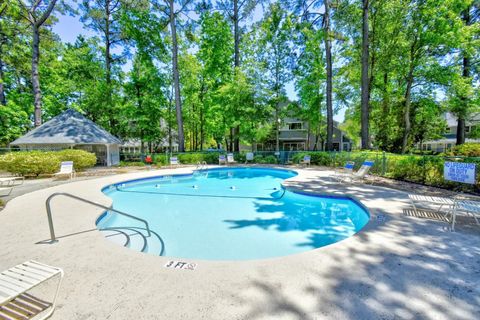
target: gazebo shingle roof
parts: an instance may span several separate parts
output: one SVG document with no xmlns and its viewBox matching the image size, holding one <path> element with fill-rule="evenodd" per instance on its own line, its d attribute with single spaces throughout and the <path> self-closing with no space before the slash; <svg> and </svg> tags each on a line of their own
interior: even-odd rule
<svg viewBox="0 0 480 320">
<path fill-rule="evenodd" d="M 25 135 L 10 143 L 10 145 L 61 144 L 121 144 L 122 141 L 76 111 L 72 109 L 67 109 L 66 111 L 46 122 L 40 126 L 30 131 Z"/>
</svg>

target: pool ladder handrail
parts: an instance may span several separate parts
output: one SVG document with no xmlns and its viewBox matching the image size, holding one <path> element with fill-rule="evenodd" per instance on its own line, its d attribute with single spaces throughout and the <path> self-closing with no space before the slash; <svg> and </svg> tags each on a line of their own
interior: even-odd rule
<svg viewBox="0 0 480 320">
<path fill-rule="evenodd" d="M 127 213 L 102 205 L 84 198 L 82 198 L 72 194 L 63 192 L 57 192 L 59 193 L 54 193 L 49 196 L 46 201 L 46 207 L 49 226 L 51 239 L 52 243 L 57 241 L 55 235 L 52 215 L 50 201 L 55 197 L 60 196 L 64 196 L 69 197 L 88 204 L 110 211 L 114 212 L 121 215 L 137 220 L 145 224 L 148 236 L 149 238 L 151 235 L 150 229 L 147 221 L 143 219 L 139 218 Z"/>
</svg>

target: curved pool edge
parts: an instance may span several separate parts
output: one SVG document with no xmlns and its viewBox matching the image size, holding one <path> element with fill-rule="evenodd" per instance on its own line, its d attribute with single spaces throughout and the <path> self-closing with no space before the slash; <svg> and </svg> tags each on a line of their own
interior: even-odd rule
<svg viewBox="0 0 480 320">
<path fill-rule="evenodd" d="M 217 260 L 194 258 L 193 260 L 202 262 L 235 263 L 245 263 L 256 261 L 266 261 L 283 259 L 307 254 L 313 251 L 318 251 L 347 241 L 358 236 L 358 235 L 371 230 L 372 226 L 372 209 L 368 208 L 361 200 L 354 196 L 349 194 L 340 195 L 336 194 L 318 191 L 310 191 L 297 187 L 287 185 L 290 183 L 301 182 L 305 175 L 306 171 L 302 168 L 295 168 L 295 170 L 278 166 L 237 166 L 233 167 L 219 166 L 213 166 L 204 170 L 198 170 L 195 168 L 188 168 L 190 172 L 176 173 L 178 169 L 187 169 L 187 167 L 171 169 L 167 171 L 174 171 L 173 173 L 155 174 L 153 170 L 148 176 L 144 177 L 117 181 L 103 186 L 100 190 L 103 196 L 109 199 L 111 203 L 110 206 L 113 206 L 113 201 L 105 191 L 113 186 L 117 186 L 121 184 L 158 179 L 160 177 L 193 177 L 195 172 L 224 170 L 253 169 L 258 169 L 280 171 L 293 173 L 296 175 L 282 180 L 280 184 L 283 189 L 290 192 L 306 196 L 332 198 L 346 200 L 350 200 L 360 207 L 367 215 L 367 222 L 355 233 L 341 240 L 316 248 L 283 256 L 279 256 L 251 259 L 238 260 L 216 259 Z M 95 220 L 95 227 L 98 231 L 98 223 L 109 213 L 105 210 Z M 172 256 L 154 256 L 171 260 L 174 259 L 189 259 Z M 133 251 L 139 254 L 146 255 L 145 253 L 139 252 L 125 248 L 121 248 L 127 251 Z M 165 170 L 155 170 L 157 173 Z"/>
<path fill-rule="evenodd" d="M 36 206 L 43 206 L 46 199 L 51 193 L 65 191 L 94 201 L 109 207 L 113 205 L 113 200 L 101 191 L 112 184 L 120 183 L 124 181 L 153 178 L 160 175 L 191 175 L 195 170 L 194 166 L 171 169 L 161 169 L 136 172 L 131 172 L 77 181 L 73 181 L 57 186 L 31 192 L 15 198 L 9 201 L 10 205 L 1 212 L 0 217 L 6 215 L 24 199 L 32 196 L 37 197 L 43 195 L 43 200 Z M 138 258 L 157 265 L 160 258 L 164 263 L 176 258 L 175 257 L 157 256 L 147 254 L 128 249 L 105 240 L 98 228 L 96 222 L 101 216 L 105 214 L 105 210 L 91 206 L 86 208 L 65 223 L 68 227 L 74 222 L 81 228 L 95 231 L 86 234 L 92 244 L 103 254 L 110 254 L 113 250 L 120 260 L 127 257 Z M 230 265 L 234 264 L 247 265 L 254 263 L 263 264 L 277 263 L 279 261 L 294 261 L 299 257 L 303 257 L 329 250 L 334 245 L 345 245 L 355 240 L 359 234 L 372 231 L 372 227 L 377 227 L 372 221 L 371 209 L 358 200 L 370 217 L 366 225 L 358 232 L 347 238 L 329 245 L 285 256 L 248 260 L 214 260 L 194 259 L 204 265 Z M 285 180 L 284 182 L 294 182 L 298 179 L 302 178 L 307 171 L 302 168 L 294 168 L 298 175 Z M 280 166 L 250 166 L 254 168 L 286 170 Z M 55 230 L 61 229 L 62 220 L 55 217 Z M 44 234 L 31 243 L 48 238 L 48 231 L 44 230 Z M 41 216 L 38 223 L 46 224 L 46 217 Z M 321 195 L 321 192 L 310 192 L 314 195 Z M 341 197 L 350 198 L 355 198 L 346 194 Z M 212 168 L 226 168 L 223 166 L 212 166 Z M 72 213 L 76 213 L 79 209 L 73 208 Z M 294 189 L 290 185 L 285 188 Z M 86 245 L 82 241 L 79 246 Z"/>
</svg>

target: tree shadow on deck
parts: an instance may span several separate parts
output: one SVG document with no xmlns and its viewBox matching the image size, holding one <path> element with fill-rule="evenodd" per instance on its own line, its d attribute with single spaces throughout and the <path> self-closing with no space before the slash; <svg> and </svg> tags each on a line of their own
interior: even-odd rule
<svg viewBox="0 0 480 320">
<path fill-rule="evenodd" d="M 366 232 L 359 232 L 352 239 L 319 250 L 307 260 L 306 256 L 298 256 L 299 269 L 295 272 L 288 272 L 288 279 L 280 273 L 261 273 L 242 288 L 235 297 L 238 302 L 245 306 L 248 319 L 439 319 L 476 319 L 480 313 L 480 228 L 472 232 L 461 227 L 457 232 L 450 232 L 443 221 L 432 221 L 404 215 L 403 210 L 409 209 L 409 203 L 402 194 L 394 190 L 366 186 L 355 191 L 355 196 L 364 200 L 378 199 L 390 195 L 402 203 L 399 209 L 378 205 L 376 212 L 387 217 L 384 222 L 371 221 Z M 272 227 L 285 232 L 291 230 L 292 225 L 284 225 L 284 220 L 271 218 L 249 224 L 243 221 L 238 227 L 253 225 L 266 228 Z M 313 185 L 302 185 L 316 191 L 343 193 L 331 185 Z M 306 246 L 319 243 L 318 236 L 313 231 Z M 297 225 L 299 229 L 315 229 L 316 225 L 305 223 Z"/>
</svg>

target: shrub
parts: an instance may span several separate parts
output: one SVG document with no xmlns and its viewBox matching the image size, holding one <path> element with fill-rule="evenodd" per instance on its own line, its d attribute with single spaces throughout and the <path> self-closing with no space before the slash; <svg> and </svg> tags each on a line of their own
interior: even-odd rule
<svg viewBox="0 0 480 320">
<path fill-rule="evenodd" d="M 61 151 L 51 152 L 59 157 L 60 161 L 73 161 L 74 167 L 76 171 L 80 171 L 90 167 L 92 167 L 96 164 L 97 160 L 95 154 L 82 150 L 77 150 L 67 149 Z"/>
<path fill-rule="evenodd" d="M 204 161 L 204 157 L 203 154 L 199 153 L 186 153 L 178 155 L 178 160 L 179 158 L 180 163 L 187 164 L 196 164 L 196 163 Z"/>
<path fill-rule="evenodd" d="M 464 144 L 455 146 L 449 154 L 448 152 L 449 155 L 462 156 L 476 157 L 480 157 L 480 144 L 478 143 L 466 143 Z"/>
<path fill-rule="evenodd" d="M 277 164 L 278 162 L 277 157 L 272 155 L 271 155 L 264 157 L 263 162 L 263 163 L 268 164 Z"/>
<path fill-rule="evenodd" d="M 157 165 L 166 165 L 167 163 L 167 157 L 163 154 L 154 154 L 152 157 L 153 163 Z"/>
<path fill-rule="evenodd" d="M 0 170 L 4 170 L 14 174 L 27 175 L 53 174 L 59 170 L 61 161 L 74 161 L 74 166 L 75 170 L 79 171 L 86 168 L 94 166 L 96 162 L 96 156 L 93 154 L 83 150 L 64 150 L 62 151 L 29 151 L 11 152 L 0 156 Z"/>
<path fill-rule="evenodd" d="M 141 166 L 145 166 L 145 163 L 143 162 L 130 162 L 120 161 L 120 162 L 119 166 L 122 167 L 126 167 Z"/>
<path fill-rule="evenodd" d="M 277 164 L 278 162 L 277 157 L 273 155 L 269 155 L 265 156 L 261 155 L 257 155 L 255 156 L 254 157 L 254 163 L 263 164 Z"/>
</svg>

